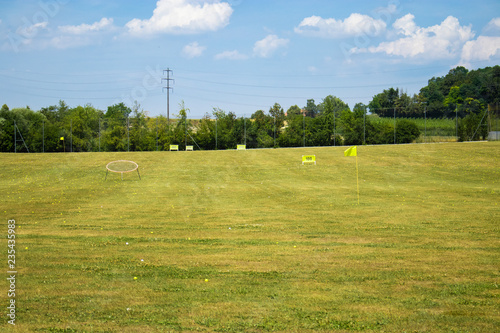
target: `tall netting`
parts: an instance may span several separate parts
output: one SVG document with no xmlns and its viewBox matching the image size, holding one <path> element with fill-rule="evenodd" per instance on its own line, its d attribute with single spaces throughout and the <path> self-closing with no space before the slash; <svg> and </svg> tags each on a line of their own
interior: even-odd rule
<svg viewBox="0 0 500 333">
<path fill-rule="evenodd" d="M 500 140 L 500 111 L 499 104 L 497 103 L 492 105 L 492 104 L 488 105 L 488 140 Z"/>
</svg>

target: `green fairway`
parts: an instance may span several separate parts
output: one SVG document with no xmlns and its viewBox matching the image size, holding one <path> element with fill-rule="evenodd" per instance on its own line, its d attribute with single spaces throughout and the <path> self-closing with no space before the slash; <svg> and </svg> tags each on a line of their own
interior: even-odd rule
<svg viewBox="0 0 500 333">
<path fill-rule="evenodd" d="M 307 332 L 319 331 L 452 332 L 494 332 L 500 328 L 500 143 L 477 142 L 388 146 L 358 146 L 360 206 L 357 202 L 355 157 L 344 157 L 345 147 L 222 151 L 118 153 L 1 154 L 0 189 L 2 194 L 3 272 L 7 278 L 8 219 L 16 219 L 16 242 L 15 327 L 8 323 L 9 286 L 6 281 L 1 289 L 2 319 L 0 328 L 20 332 Z M 106 175 L 106 163 L 116 160 L 130 160 L 138 162 L 141 180 L 136 173 Z M 316 155 L 317 165 L 301 165 L 302 155 Z"/>
</svg>

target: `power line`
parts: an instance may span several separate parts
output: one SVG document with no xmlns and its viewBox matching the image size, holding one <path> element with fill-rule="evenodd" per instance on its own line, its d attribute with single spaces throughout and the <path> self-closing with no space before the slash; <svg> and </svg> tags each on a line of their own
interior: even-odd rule
<svg viewBox="0 0 500 333">
<path fill-rule="evenodd" d="M 26 78 L 13 76 L 0 73 L 0 77 L 4 77 L 10 79 L 23 80 L 21 81 L 40 83 L 60 84 L 71 85 L 86 85 L 107 84 L 115 84 L 118 80 L 108 81 L 98 81 L 86 82 L 64 81 L 57 81 L 39 80 L 31 78 Z M 118 81 L 119 82 L 126 82 L 130 80 L 123 79 Z"/>
<path fill-rule="evenodd" d="M 221 85 L 229 86 L 248 87 L 255 88 L 288 89 L 346 89 L 361 88 L 378 87 L 383 86 L 394 85 L 389 83 L 384 83 L 368 85 L 356 85 L 348 86 L 344 85 L 338 86 L 310 86 L 306 85 L 298 86 L 288 86 L 266 85 L 245 84 L 230 82 L 221 82 L 206 80 L 198 79 L 194 79 L 180 76 L 179 78 L 190 81 Z M 409 85 L 413 84 L 422 83 L 422 79 L 418 81 L 406 82 L 401 82 L 397 84 Z"/>
<path fill-rule="evenodd" d="M 343 78 L 346 74 L 311 74 L 305 75 L 304 73 L 298 74 L 279 73 L 273 74 L 262 74 L 243 72 L 230 72 L 230 73 L 203 71 L 198 71 L 190 69 L 177 69 L 183 72 L 199 74 L 204 74 L 212 76 L 216 75 L 244 77 L 252 76 L 255 77 L 299 77 L 301 78 L 308 77 L 312 78 L 317 77 L 336 77 Z M 449 65 L 435 65 L 431 66 L 415 66 L 411 68 L 379 70 L 370 70 L 358 72 L 350 72 L 348 76 L 363 76 L 375 74 L 396 73 L 429 70 L 446 70 L 447 72 L 451 69 Z M 475 64 L 492 62 L 500 60 L 500 57 L 491 57 L 490 59 L 486 60 L 469 61 L 470 64 Z"/>
</svg>

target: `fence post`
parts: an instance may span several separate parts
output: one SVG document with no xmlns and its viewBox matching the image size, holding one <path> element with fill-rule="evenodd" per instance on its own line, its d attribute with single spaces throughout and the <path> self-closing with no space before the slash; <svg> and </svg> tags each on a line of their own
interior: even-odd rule
<svg viewBox="0 0 500 333">
<path fill-rule="evenodd" d="M 394 144 L 396 144 L 396 109 L 395 107 L 393 108 L 394 112 Z"/>
<path fill-rule="evenodd" d="M 366 115 L 367 109 L 365 105 L 364 109 L 363 122 L 364 120 L 363 127 L 363 144 L 366 144 Z"/>
<path fill-rule="evenodd" d="M 305 114 L 303 111 L 303 147 L 305 147 L 306 146 L 305 141 Z"/>
</svg>

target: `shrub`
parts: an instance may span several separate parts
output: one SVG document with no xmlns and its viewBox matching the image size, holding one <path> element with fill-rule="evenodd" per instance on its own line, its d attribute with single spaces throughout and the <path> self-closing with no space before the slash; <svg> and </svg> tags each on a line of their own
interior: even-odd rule
<svg viewBox="0 0 500 333">
<path fill-rule="evenodd" d="M 414 122 L 404 119 L 399 119 L 396 123 L 396 143 L 410 143 L 416 140 L 420 135 L 420 131 L 417 126 Z"/>
</svg>

